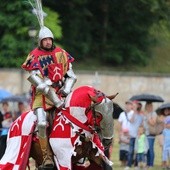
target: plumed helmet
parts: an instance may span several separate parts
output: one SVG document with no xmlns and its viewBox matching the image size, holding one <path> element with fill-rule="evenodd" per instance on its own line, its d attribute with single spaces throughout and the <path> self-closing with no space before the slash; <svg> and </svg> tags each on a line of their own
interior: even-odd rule
<svg viewBox="0 0 170 170">
<path fill-rule="evenodd" d="M 50 38 L 54 39 L 53 33 L 52 33 L 50 29 L 45 26 L 44 26 L 40 29 L 38 37 L 39 44 L 40 43 L 42 39 L 46 38 Z"/>
</svg>

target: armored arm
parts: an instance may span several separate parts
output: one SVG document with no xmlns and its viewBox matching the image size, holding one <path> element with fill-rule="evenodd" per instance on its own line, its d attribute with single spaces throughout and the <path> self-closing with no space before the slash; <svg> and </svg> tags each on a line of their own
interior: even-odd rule
<svg viewBox="0 0 170 170">
<path fill-rule="evenodd" d="M 55 92 L 55 90 L 51 87 L 52 83 L 50 79 L 46 78 L 47 77 L 43 78 L 42 79 L 41 74 L 39 70 L 34 70 L 30 72 L 30 76 L 28 77 L 28 81 L 31 82 L 32 85 L 36 87 L 37 91 L 41 92 L 44 96 L 48 98 L 57 108 L 61 108 L 63 106 L 64 102 L 60 99 L 59 98 Z"/>
<path fill-rule="evenodd" d="M 73 64 L 69 63 L 69 69 L 66 74 L 65 78 L 64 85 L 60 91 L 64 96 L 66 96 L 70 93 L 72 88 L 76 82 L 77 80 L 77 78 L 74 72 L 73 73 L 72 65 Z"/>
</svg>

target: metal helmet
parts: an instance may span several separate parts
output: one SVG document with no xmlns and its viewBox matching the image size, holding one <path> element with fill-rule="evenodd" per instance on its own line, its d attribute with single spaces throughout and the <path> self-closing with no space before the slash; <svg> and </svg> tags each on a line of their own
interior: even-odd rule
<svg viewBox="0 0 170 170">
<path fill-rule="evenodd" d="M 46 38 L 50 38 L 54 39 L 53 33 L 52 33 L 50 29 L 45 26 L 44 26 L 40 29 L 38 37 L 39 44 L 40 43 L 42 39 Z"/>
</svg>

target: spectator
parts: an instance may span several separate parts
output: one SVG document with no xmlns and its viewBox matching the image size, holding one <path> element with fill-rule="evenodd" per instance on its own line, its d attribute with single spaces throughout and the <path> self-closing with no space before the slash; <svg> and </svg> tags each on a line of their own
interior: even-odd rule
<svg viewBox="0 0 170 170">
<path fill-rule="evenodd" d="M 164 169 L 166 169 L 170 168 L 170 165 L 168 165 L 168 161 L 170 160 L 170 116 L 167 116 L 165 119 L 165 127 L 162 134 L 163 134 L 163 143 L 162 158 L 162 165 Z"/>
<path fill-rule="evenodd" d="M 170 108 L 167 108 L 163 109 L 164 116 L 169 116 L 170 114 Z"/>
<path fill-rule="evenodd" d="M 141 102 L 137 102 L 137 112 L 138 110 L 139 114 L 143 114 L 142 107 L 142 103 Z"/>
<path fill-rule="evenodd" d="M 147 136 L 149 145 L 149 149 L 147 155 L 147 164 L 148 168 L 152 168 L 154 165 L 154 156 L 155 158 L 154 151 L 155 135 L 151 135 L 149 131 L 149 125 L 154 125 L 156 122 L 157 116 L 156 112 L 153 111 L 153 104 L 151 102 L 147 102 L 145 105 L 144 118 L 144 123 L 145 133 Z"/>
<path fill-rule="evenodd" d="M 24 102 L 18 102 L 18 109 L 16 113 L 15 112 L 15 116 L 14 120 L 18 118 L 20 115 L 26 111 L 26 107 Z"/>
<path fill-rule="evenodd" d="M 9 106 L 8 102 L 4 102 L 3 104 L 2 102 L 2 113 L 3 117 L 2 126 L 4 128 L 9 128 L 13 120 L 11 111 L 9 111 Z"/>
<path fill-rule="evenodd" d="M 133 112 L 132 107 L 133 109 L 133 102 L 131 101 L 126 101 L 125 104 L 125 111 L 124 111 L 119 115 L 118 122 L 118 126 L 119 132 L 122 132 L 123 129 L 129 129 L 130 121 L 131 117 L 132 119 Z"/>
<path fill-rule="evenodd" d="M 125 170 L 131 169 L 129 168 L 131 167 L 133 163 L 134 149 L 135 144 L 135 140 L 137 136 L 139 126 L 141 126 L 143 122 L 143 117 L 139 112 L 137 109 L 138 109 L 138 103 L 139 102 L 135 101 L 133 103 L 133 111 L 134 111 L 132 116 L 130 120 L 129 119 L 130 123 L 129 130 L 130 140 L 130 144 L 129 148 L 128 157 L 127 168 L 126 166 Z"/>
<path fill-rule="evenodd" d="M 119 138 L 120 151 L 119 154 L 119 160 L 121 161 L 121 165 L 122 167 L 126 166 L 128 158 L 129 144 L 130 140 L 129 135 L 129 130 L 127 129 L 123 129 L 121 134 Z"/>
<path fill-rule="evenodd" d="M 166 117 L 170 115 L 170 108 L 166 108 L 161 111 L 161 114 L 158 115 L 160 121 L 164 122 L 166 118 Z M 163 137 L 162 132 L 159 136 L 158 134 L 158 141 L 160 146 L 163 147 Z"/>
<path fill-rule="evenodd" d="M 138 129 L 138 135 L 135 141 L 135 151 L 137 159 L 137 165 L 140 170 L 141 168 L 144 169 L 146 168 L 146 155 L 148 151 L 148 147 L 149 147 L 148 141 L 144 131 L 144 127 L 142 126 L 141 125 Z"/>
<path fill-rule="evenodd" d="M 9 106 L 7 102 L 3 102 L 5 103 L 2 103 L 2 113 L 3 117 L 2 126 L 2 130 L 0 136 L 0 149 L 1 147 L 0 152 L 0 160 L 5 152 L 6 146 L 6 144 L 8 130 L 11 125 L 13 121 L 11 112 L 9 110 Z"/>
</svg>

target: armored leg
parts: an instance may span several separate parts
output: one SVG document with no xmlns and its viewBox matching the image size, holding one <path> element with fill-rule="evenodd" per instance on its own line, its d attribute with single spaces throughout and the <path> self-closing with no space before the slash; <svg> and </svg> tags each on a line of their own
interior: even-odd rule
<svg viewBox="0 0 170 170">
<path fill-rule="evenodd" d="M 43 163 L 41 167 L 39 168 L 47 169 L 52 168 L 54 167 L 53 154 L 51 148 L 49 144 L 48 138 L 46 132 L 47 124 L 46 117 L 46 113 L 43 108 L 37 108 L 36 110 L 35 108 L 35 113 L 37 117 L 37 121 L 38 135 L 40 146 L 42 151 L 43 159 Z"/>
</svg>

